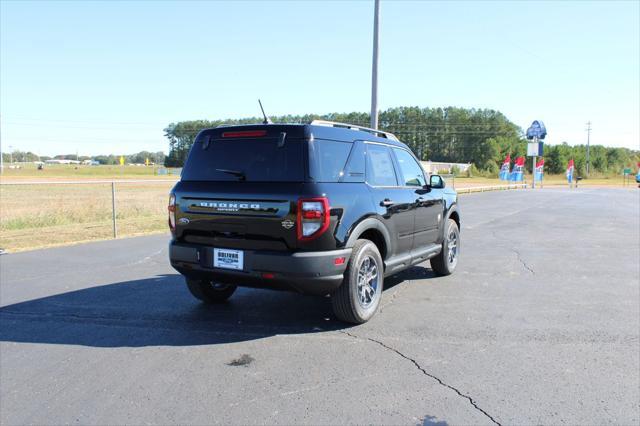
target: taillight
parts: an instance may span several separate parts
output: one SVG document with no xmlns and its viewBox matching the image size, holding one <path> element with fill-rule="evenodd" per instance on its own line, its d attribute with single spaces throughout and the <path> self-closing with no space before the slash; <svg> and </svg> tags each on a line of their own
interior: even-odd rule
<svg viewBox="0 0 640 426">
<path fill-rule="evenodd" d="M 176 199 L 175 194 L 170 194 L 169 202 L 168 207 L 168 221 L 169 227 L 172 232 L 175 232 L 176 222 Z"/>
<path fill-rule="evenodd" d="M 326 197 L 321 197 L 317 198 L 301 199 L 298 201 L 297 220 L 297 236 L 299 240 L 311 240 L 316 238 L 323 234 L 328 229 L 330 220 L 330 213 L 329 202 Z"/>
</svg>

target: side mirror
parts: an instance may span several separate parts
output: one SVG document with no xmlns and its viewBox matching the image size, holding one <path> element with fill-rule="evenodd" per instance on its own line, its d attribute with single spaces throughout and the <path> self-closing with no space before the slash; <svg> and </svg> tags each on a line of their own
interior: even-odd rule
<svg viewBox="0 0 640 426">
<path fill-rule="evenodd" d="M 445 183 L 442 177 L 438 175 L 431 175 L 430 177 L 430 181 L 429 186 L 434 189 L 440 189 L 445 188 Z"/>
</svg>

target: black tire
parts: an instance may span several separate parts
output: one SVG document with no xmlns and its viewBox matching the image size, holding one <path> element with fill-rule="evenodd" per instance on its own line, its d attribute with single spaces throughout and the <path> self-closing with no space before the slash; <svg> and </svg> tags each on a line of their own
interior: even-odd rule
<svg viewBox="0 0 640 426">
<path fill-rule="evenodd" d="M 369 240 L 359 240 L 355 243 L 344 277 L 344 281 L 331 297 L 333 310 L 337 318 L 348 323 L 361 324 L 369 320 L 376 312 L 379 306 L 382 295 L 384 276 L 384 265 L 377 246 Z M 358 279 L 359 273 L 363 270 L 367 271 L 362 277 L 362 281 L 365 285 L 359 287 Z M 368 266 L 363 266 L 368 259 Z M 374 270 L 376 275 L 372 278 Z"/>
<path fill-rule="evenodd" d="M 454 220 L 449 219 L 445 227 L 441 252 L 430 260 L 432 269 L 436 275 L 443 276 L 449 275 L 453 273 L 457 266 L 460 252 L 460 232 L 457 224 Z M 456 246 L 451 247 L 452 243 Z"/>
<path fill-rule="evenodd" d="M 188 278 L 185 278 L 186 283 L 189 290 L 192 295 L 203 302 L 209 304 L 221 303 L 227 300 L 234 293 L 238 286 L 227 284 L 219 284 L 206 280 L 200 280 Z"/>
</svg>

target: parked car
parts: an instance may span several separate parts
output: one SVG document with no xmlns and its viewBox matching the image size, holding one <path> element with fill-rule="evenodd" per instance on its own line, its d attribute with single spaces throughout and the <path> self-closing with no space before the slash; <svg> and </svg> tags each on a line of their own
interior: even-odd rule
<svg viewBox="0 0 640 426">
<path fill-rule="evenodd" d="M 460 252 L 460 215 L 457 205 L 457 194 L 437 175 L 428 176 L 409 148 L 390 133 L 340 123 L 314 121 L 306 125 L 273 124 L 217 127 L 200 131 L 191 149 L 178 182 L 169 196 L 169 224 L 172 234 L 169 253 L 171 265 L 186 278 L 187 287 L 195 297 L 207 303 L 217 303 L 228 299 L 239 286 L 290 290 L 308 294 L 331 295 L 335 316 L 346 322 L 361 323 L 370 319 L 379 308 L 385 277 L 430 259 L 432 270 L 439 275 L 449 275 L 456 269 Z"/>
</svg>

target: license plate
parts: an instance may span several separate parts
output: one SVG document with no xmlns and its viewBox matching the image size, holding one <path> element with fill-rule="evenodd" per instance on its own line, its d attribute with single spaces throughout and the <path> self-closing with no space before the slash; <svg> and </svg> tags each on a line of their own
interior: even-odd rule
<svg viewBox="0 0 640 426">
<path fill-rule="evenodd" d="M 214 259 L 213 266 L 216 268 L 220 268 L 238 270 L 243 270 L 243 250 L 236 250 L 222 249 L 214 248 Z"/>
</svg>

